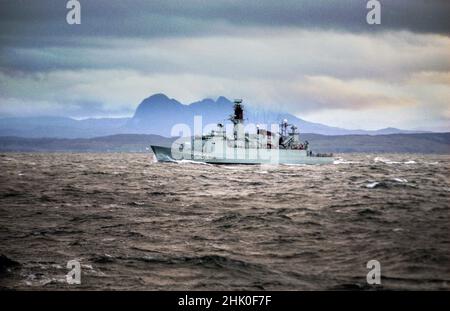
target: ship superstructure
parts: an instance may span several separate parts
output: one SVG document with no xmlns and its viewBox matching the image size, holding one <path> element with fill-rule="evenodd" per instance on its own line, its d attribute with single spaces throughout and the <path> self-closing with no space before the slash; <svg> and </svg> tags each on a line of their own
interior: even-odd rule
<svg viewBox="0 0 450 311">
<path fill-rule="evenodd" d="M 310 150 L 308 141 L 301 142 L 297 127 L 285 120 L 279 124 L 268 129 L 260 126 L 244 125 L 244 109 L 241 99 L 235 99 L 234 104 L 234 110 L 229 119 L 232 125 L 231 131 L 227 130 L 223 123 L 218 123 L 215 129 L 208 134 L 204 135 L 178 139 L 171 147 L 151 146 L 157 160 L 163 162 L 182 160 L 187 160 L 221 164 L 324 164 L 333 162 L 333 154 L 324 154 L 314 153 Z"/>
</svg>

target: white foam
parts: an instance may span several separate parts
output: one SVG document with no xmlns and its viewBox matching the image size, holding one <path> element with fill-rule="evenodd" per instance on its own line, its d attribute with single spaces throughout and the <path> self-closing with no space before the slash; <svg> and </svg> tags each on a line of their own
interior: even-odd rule
<svg viewBox="0 0 450 311">
<path fill-rule="evenodd" d="M 179 164 L 193 164 L 208 165 L 212 165 L 212 164 L 204 162 L 189 160 L 184 159 L 182 160 L 175 160 L 173 161 Z"/>
<path fill-rule="evenodd" d="M 338 158 L 332 163 L 335 164 L 353 164 L 358 163 L 360 162 L 352 161 L 348 161 L 344 159 L 340 158 Z"/>
<path fill-rule="evenodd" d="M 366 185 L 366 188 L 373 188 L 377 186 L 377 185 L 381 183 L 379 182 L 372 182 L 374 183 L 370 183 Z"/>
<path fill-rule="evenodd" d="M 153 153 L 151 156 L 151 163 L 157 163 L 158 161 L 155 155 Z"/>
<path fill-rule="evenodd" d="M 392 161 L 392 160 L 386 158 L 380 157 L 375 157 L 374 160 L 374 162 L 378 163 L 379 162 L 387 164 L 400 164 L 401 162 Z"/>
<path fill-rule="evenodd" d="M 374 162 L 378 163 L 379 162 L 387 164 L 415 164 L 417 163 L 413 160 L 409 160 L 404 162 L 394 161 L 391 160 L 386 158 L 380 157 L 375 157 L 374 160 Z"/>
<path fill-rule="evenodd" d="M 394 178 L 391 180 L 396 181 L 402 183 L 407 183 L 408 181 L 406 179 L 402 178 Z"/>
</svg>

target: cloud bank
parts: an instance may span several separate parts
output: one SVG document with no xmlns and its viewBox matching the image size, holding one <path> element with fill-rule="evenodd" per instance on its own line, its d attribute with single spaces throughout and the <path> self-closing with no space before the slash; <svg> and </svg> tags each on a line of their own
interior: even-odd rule
<svg viewBox="0 0 450 311">
<path fill-rule="evenodd" d="M 365 1 L 136 1 L 82 1 L 82 25 L 70 26 L 65 21 L 65 1 L 0 1 L 0 116 L 29 115 L 58 115 L 76 117 L 129 116 L 142 99 L 153 93 L 162 92 L 183 102 L 192 102 L 205 97 L 241 97 L 251 104 L 276 109 L 284 109 L 308 120 L 344 127 L 372 129 L 393 126 L 413 129 L 450 130 L 450 23 L 450 2 L 438 0 L 431 3 L 422 1 L 382 1 L 382 25 L 367 26 Z"/>
</svg>

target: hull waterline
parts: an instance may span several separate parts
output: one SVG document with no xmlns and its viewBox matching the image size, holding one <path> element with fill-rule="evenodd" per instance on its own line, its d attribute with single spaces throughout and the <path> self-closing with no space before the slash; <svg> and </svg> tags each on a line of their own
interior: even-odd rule
<svg viewBox="0 0 450 311">
<path fill-rule="evenodd" d="M 332 164 L 335 159 L 329 156 L 321 156 L 309 155 L 305 150 L 262 149 L 256 150 L 242 150 L 241 154 L 230 152 L 231 155 L 227 156 L 222 153 L 218 155 L 213 153 L 172 152 L 172 148 L 168 147 L 158 146 L 152 145 L 151 148 L 158 162 L 175 162 L 184 160 L 207 163 L 214 164 L 247 164 L 251 165 L 264 164 L 308 164 L 312 165 L 319 164 Z"/>
</svg>

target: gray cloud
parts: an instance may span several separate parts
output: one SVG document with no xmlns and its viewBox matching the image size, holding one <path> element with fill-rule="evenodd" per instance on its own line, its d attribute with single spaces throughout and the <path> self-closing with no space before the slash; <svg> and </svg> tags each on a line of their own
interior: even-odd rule
<svg viewBox="0 0 450 311">
<path fill-rule="evenodd" d="M 131 39 L 97 40 L 95 44 L 76 47 L 60 46 L 26 47 L 9 47 L 4 49 L 3 56 L 0 60 L 0 67 L 23 72 L 41 72 L 57 70 L 69 70 L 92 69 L 102 70 L 113 69 L 135 70 L 147 74 L 163 73 L 168 74 L 197 74 L 239 79 L 247 78 L 292 79 L 302 75 L 325 75 L 343 78 L 372 78 L 396 80 L 418 71 L 450 71 L 450 60 L 448 53 L 450 46 L 450 39 L 444 36 L 418 35 L 407 32 L 384 33 L 371 36 L 327 31 L 308 31 L 284 29 L 268 36 L 267 32 L 254 31 L 251 36 L 244 34 L 238 37 L 218 36 L 187 38 L 155 39 Z"/>
<path fill-rule="evenodd" d="M 82 24 L 76 27 L 65 24 L 66 9 L 64 0 L 0 0 L 0 35 L 3 43 L 14 42 L 20 36 L 28 39 L 21 44 L 37 42 L 47 37 L 60 38 L 87 36 L 138 37 L 163 37 L 172 36 L 203 35 L 234 32 L 242 27 L 292 27 L 299 28 L 345 30 L 353 32 L 367 31 L 406 30 L 417 32 L 450 34 L 450 2 L 446 0 L 425 1 L 421 0 L 410 0 L 382 1 L 382 24 L 378 26 L 369 26 L 366 22 L 366 0 L 342 0 L 338 1 L 320 0 L 287 0 L 283 1 L 263 0 L 234 1 L 220 0 L 211 1 L 197 0 L 158 0 L 146 1 L 142 0 L 128 1 L 110 0 L 82 1 Z"/>
<path fill-rule="evenodd" d="M 170 0 L 146 1 L 82 0 L 82 25 L 67 26 L 65 0 L 0 0 L 0 115 L 13 115 L 27 110 L 28 115 L 53 113 L 75 117 L 130 114 L 141 99 L 155 92 L 163 92 L 184 102 L 222 95 L 232 98 L 237 94 L 257 105 L 282 107 L 301 116 L 308 115 L 316 121 L 342 126 L 357 118 L 356 112 L 366 116 L 354 127 L 383 127 L 393 125 L 414 128 L 428 112 L 427 119 L 420 126 L 441 126 L 450 120 L 450 113 L 448 109 L 450 56 L 450 0 L 401 0 L 393 1 L 382 0 L 382 26 L 370 26 L 365 22 L 366 0 L 326 1 L 322 0 L 288 1 L 259 0 L 239 1 Z M 394 125 L 389 118 L 389 113 L 397 115 Z M 338 121 L 328 120 L 329 115 L 339 115 Z M 376 114 L 378 118 L 371 123 L 370 114 Z"/>
</svg>

